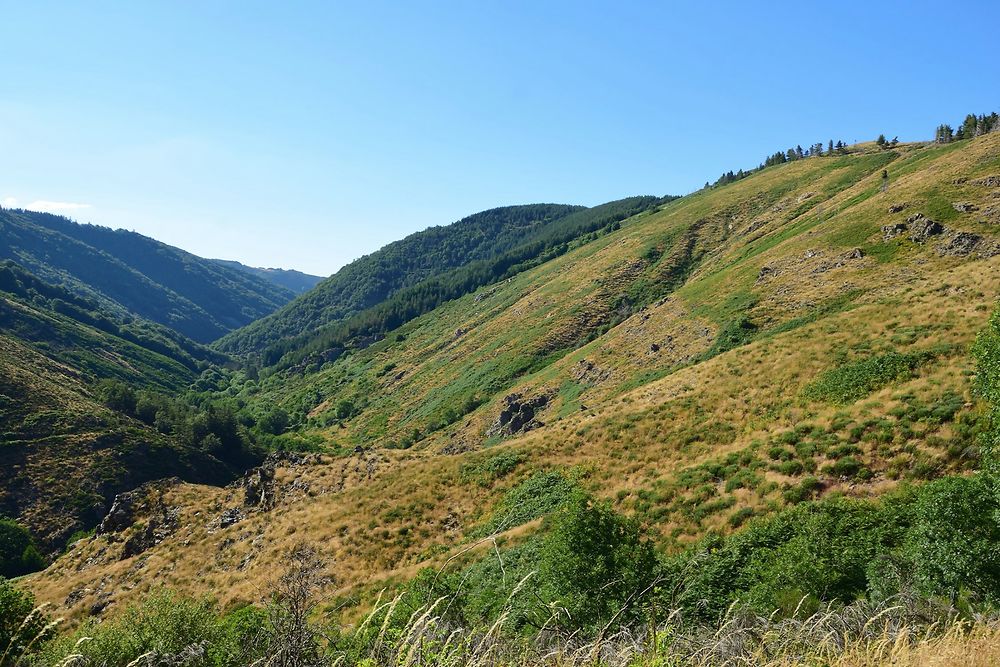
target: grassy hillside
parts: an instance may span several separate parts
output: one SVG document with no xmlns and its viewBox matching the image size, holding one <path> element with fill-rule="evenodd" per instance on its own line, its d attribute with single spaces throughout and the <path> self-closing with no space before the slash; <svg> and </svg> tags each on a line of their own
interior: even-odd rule
<svg viewBox="0 0 1000 667">
<path fill-rule="evenodd" d="M 310 275 L 296 270 L 292 270 L 273 268 L 260 268 L 247 266 L 239 262 L 226 260 L 214 260 L 219 264 L 240 270 L 265 279 L 296 294 L 301 294 L 307 292 L 323 280 L 323 277 Z"/>
<path fill-rule="evenodd" d="M 139 559 L 125 558 L 109 537 L 85 542 L 29 584 L 43 600 L 58 602 L 78 614 L 96 602 L 112 605 L 164 584 L 192 593 L 218 591 L 222 604 L 251 599 L 298 542 L 316 544 L 329 561 L 331 605 L 370 605 L 377 589 L 410 580 L 426 565 L 447 569 L 488 550 L 518 544 L 538 531 L 540 519 L 580 489 L 609 501 L 614 509 L 639 521 L 664 553 L 675 554 L 709 534 L 731 534 L 745 522 L 815 498 L 867 497 L 979 466 L 980 409 L 970 390 L 970 345 L 1000 293 L 1000 132 L 946 145 L 854 146 L 845 154 L 796 160 L 644 211 L 599 234 L 580 239 L 547 261 L 443 304 L 368 346 L 347 346 L 335 359 L 268 371 L 257 381 L 235 376 L 221 391 L 257 410 L 280 405 L 293 416 L 293 427 L 320 443 L 321 454 L 285 457 L 251 478 L 257 490 L 180 485 L 163 492 L 163 503 L 179 516 L 178 528 Z"/>
<path fill-rule="evenodd" d="M 0 258 L 15 261 L 45 281 L 62 285 L 82 296 L 98 301 L 102 307 L 121 317 L 140 317 L 168 327 L 198 342 L 207 343 L 232 330 L 270 313 L 293 298 L 293 292 L 266 279 L 201 258 L 133 232 L 79 224 L 59 216 L 29 211 L 0 209 Z"/>
<path fill-rule="evenodd" d="M 176 394 L 192 382 L 216 354 L 158 328 L 121 322 L 70 291 L 43 283 L 10 262 L 0 264 L 0 515 L 12 517 L 28 527 L 47 550 L 59 547 L 73 532 L 94 526 L 104 516 L 114 495 L 150 480 L 177 475 L 191 481 L 219 483 L 231 479 L 235 471 L 202 448 L 192 447 L 105 406 L 101 380 L 142 386 L 151 391 Z"/>
<path fill-rule="evenodd" d="M 498 278 L 515 265 L 531 260 L 582 233 L 590 232 L 633 212 L 652 203 L 653 198 L 634 198 L 604 211 L 585 210 L 580 207 L 546 204 L 506 207 L 481 212 L 444 227 L 433 227 L 405 238 L 353 262 L 276 313 L 225 337 L 216 344 L 219 349 L 236 354 L 263 353 L 265 365 L 273 364 L 282 354 L 307 346 L 321 327 L 337 327 L 340 323 L 395 296 L 395 300 L 369 318 L 358 319 L 346 337 L 374 337 L 399 323 L 385 324 L 386 318 L 404 321 L 433 308 L 436 304 Z M 331 332 L 319 332 L 321 339 Z"/>
</svg>

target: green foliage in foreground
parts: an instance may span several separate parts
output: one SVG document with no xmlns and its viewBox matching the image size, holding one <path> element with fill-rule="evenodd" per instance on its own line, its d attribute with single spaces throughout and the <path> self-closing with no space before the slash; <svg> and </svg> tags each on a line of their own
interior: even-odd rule
<svg viewBox="0 0 1000 667">
<path fill-rule="evenodd" d="M 186 664 L 212 666 L 245 665 L 260 657 L 264 644 L 263 638 L 268 628 L 268 616 L 265 610 L 254 607 L 243 607 L 222 615 L 211 600 L 185 598 L 169 591 L 156 591 L 141 603 L 127 608 L 110 622 L 86 624 L 74 634 L 49 643 L 35 659 L 38 665 L 55 664 L 69 654 L 80 655 L 79 664 L 90 665 L 125 666 L 150 652 L 176 657 L 176 662 L 154 664 Z M 80 637 L 88 637 L 87 641 L 79 642 Z"/>
<path fill-rule="evenodd" d="M 776 611 L 785 616 L 814 611 L 821 602 L 850 603 L 861 598 L 879 602 L 900 593 L 913 593 L 926 598 L 965 599 L 992 606 L 1000 602 L 1000 528 L 993 516 L 998 504 L 984 475 L 944 478 L 919 487 L 909 487 L 878 502 L 841 498 L 806 502 L 767 518 L 748 521 L 744 529 L 728 537 L 711 536 L 681 554 L 656 558 L 635 523 L 614 513 L 609 507 L 577 495 L 555 513 L 542 535 L 445 576 L 429 571 L 415 582 L 416 600 L 425 602 L 444 595 L 454 599 L 448 606 L 454 622 L 465 625 L 490 624 L 509 598 L 511 611 L 507 626 L 529 633 L 543 625 L 593 633 L 604 626 L 637 621 L 656 610 L 680 609 L 687 620 L 713 623 L 736 599 L 765 615 Z M 527 585 L 517 588 L 527 576 Z"/>
<path fill-rule="evenodd" d="M 542 628 L 596 638 L 620 627 L 640 628 L 677 610 L 676 621 L 686 626 L 715 626 L 737 599 L 759 614 L 803 618 L 820 608 L 822 603 L 845 604 L 866 598 L 876 605 L 897 594 L 956 602 L 960 609 L 995 609 L 1000 601 L 1000 528 L 994 518 L 997 502 L 984 475 L 946 478 L 898 493 L 879 502 L 838 498 L 805 503 L 766 519 L 750 521 L 745 529 L 727 538 L 709 538 L 679 556 L 657 556 L 637 523 L 578 492 L 550 517 L 541 533 L 512 548 L 492 552 L 458 570 L 424 570 L 408 587 L 398 603 L 382 605 L 358 630 L 343 636 L 332 630 L 299 628 L 309 640 L 301 644 L 308 651 L 320 650 L 314 639 L 324 634 L 338 638 L 323 651 L 346 654 L 349 664 L 370 654 L 380 643 L 403 639 L 415 618 L 436 602 L 433 614 L 449 627 L 486 628 L 503 619 L 503 632 L 532 636 Z M 223 615 L 208 600 L 190 600 L 162 591 L 107 621 L 86 626 L 73 635 L 44 644 L 35 664 L 52 664 L 70 653 L 79 637 L 91 637 L 77 649 L 90 665 L 125 666 L 146 652 L 196 658 L 195 665 L 244 665 L 295 645 L 296 623 L 280 622 L 289 612 L 279 600 L 266 607 L 246 607 Z M 0 616 L 0 630 L 12 631 L 7 619 L 30 610 L 30 600 L 0 581 L 0 600 L 13 599 L 17 610 Z M 293 592 L 283 603 L 297 600 L 301 610 L 311 607 Z"/>
<path fill-rule="evenodd" d="M 28 648 L 36 637 L 44 636 L 47 620 L 43 614 L 35 612 L 35 601 L 32 595 L 15 587 L 4 577 L 0 576 L 0 656 L 7 654 L 8 657 L 18 656 Z M 0 657 L 0 667 L 5 667 L 10 662 Z"/>
</svg>

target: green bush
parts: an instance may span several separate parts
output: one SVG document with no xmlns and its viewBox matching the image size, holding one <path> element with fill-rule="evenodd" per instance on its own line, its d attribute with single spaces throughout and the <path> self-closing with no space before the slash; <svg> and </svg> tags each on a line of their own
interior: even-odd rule
<svg viewBox="0 0 1000 667">
<path fill-rule="evenodd" d="M 582 495 L 577 495 L 569 504 L 553 516 L 551 530 L 544 540 L 540 555 L 539 569 L 540 585 L 546 596 L 566 612 L 561 624 L 568 627 L 593 630 L 605 624 L 616 614 L 618 623 L 626 623 L 637 618 L 655 576 L 656 560 L 652 545 L 644 539 L 637 523 L 614 512 L 608 504 L 594 502 Z"/>
<path fill-rule="evenodd" d="M 116 411 L 131 415 L 135 413 L 137 405 L 137 397 L 134 391 L 126 384 L 118 380 L 107 379 L 99 382 L 96 389 L 97 394 L 102 403 L 109 408 Z"/>
<path fill-rule="evenodd" d="M 912 572 L 919 589 L 925 594 L 954 594 L 964 588 L 992 601 L 1000 601 L 1000 527 L 993 515 L 998 506 L 987 479 L 978 475 L 971 477 L 951 477 L 931 482 L 921 488 L 913 510 L 913 526 L 907 538 L 905 552 L 913 567 Z"/>
<path fill-rule="evenodd" d="M 463 479 L 475 482 L 482 486 L 486 486 L 497 480 L 504 478 L 511 473 L 522 463 L 526 460 L 526 456 L 519 452 L 509 450 L 496 453 L 488 458 L 466 463 L 460 469 L 460 473 Z"/>
<path fill-rule="evenodd" d="M 559 472 L 551 471 L 538 471 L 530 477 L 509 489 L 495 510 L 484 530 L 488 533 L 500 530 L 506 530 L 529 522 L 553 511 L 569 501 L 578 489 L 577 484 Z"/>
<path fill-rule="evenodd" d="M 130 606 L 118 615 L 101 623 L 89 622 L 72 635 L 52 643 L 42 654 L 43 664 L 54 664 L 71 652 L 80 653 L 89 664 L 111 667 L 124 667 L 149 652 L 165 655 L 178 655 L 186 651 L 205 652 L 198 665 L 233 666 L 249 664 L 265 644 L 264 637 L 268 629 L 266 611 L 251 607 L 239 609 L 225 616 L 219 614 L 214 603 L 206 599 L 198 600 L 184 597 L 163 589 L 153 593 L 140 603 Z M 90 637 L 88 641 L 77 643 L 81 637 Z"/>
<path fill-rule="evenodd" d="M 0 576 L 9 578 L 23 575 L 45 568 L 45 561 L 35 545 L 30 534 L 27 529 L 12 520 L 0 518 Z"/>
<path fill-rule="evenodd" d="M 823 373 L 805 389 L 804 396 L 810 400 L 826 401 L 837 404 L 850 404 L 893 382 L 910 377 L 917 368 L 933 356 L 931 353 L 899 353 L 894 351 L 845 364 Z"/>
<path fill-rule="evenodd" d="M 40 611 L 36 611 L 34 597 L 28 592 L 20 590 L 0 575 L 0 657 L 7 651 L 12 664 L 37 637 L 46 633 L 45 629 L 49 619 Z M 0 659 L 0 664 L 4 665 L 8 664 Z"/>
</svg>

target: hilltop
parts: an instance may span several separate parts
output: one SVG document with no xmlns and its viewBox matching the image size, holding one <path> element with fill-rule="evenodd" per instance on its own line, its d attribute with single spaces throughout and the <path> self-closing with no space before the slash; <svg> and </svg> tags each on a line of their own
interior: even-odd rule
<svg viewBox="0 0 1000 667">
<path fill-rule="evenodd" d="M 281 349 L 255 379 L 236 373 L 215 388 L 252 411 L 281 410 L 286 428 L 311 442 L 314 453 L 282 455 L 227 489 L 181 483 L 159 492 L 157 510 L 132 512 L 133 527 L 84 541 L 28 584 L 39 596 L 80 614 L 96 605 L 113 608 L 163 583 L 188 593 L 215 590 L 224 604 L 256 600 L 256 589 L 301 541 L 319 545 L 329 562 L 330 592 L 349 608 L 370 604 L 375 590 L 411 579 L 425 566 L 443 567 L 490 534 L 513 546 L 539 531 L 539 519 L 582 489 L 641 522 L 665 553 L 678 553 L 707 536 L 732 533 L 745 523 L 816 498 L 881 496 L 907 481 L 916 483 L 978 468 L 979 407 L 970 390 L 970 345 L 1000 292 L 1000 132 L 952 143 L 851 146 L 838 153 L 780 163 L 673 201 L 655 200 L 626 218 L 573 238 L 558 253 L 407 319 L 375 340 L 348 336 L 296 338 L 318 323 L 345 316 L 352 306 L 312 309 L 297 325 L 281 310 L 252 336 L 247 329 L 224 341 L 220 348 L 244 353 L 284 339 L 307 345 L 307 354 Z M 140 556 L 123 556 L 119 543 L 154 520 L 162 525 L 161 512 L 180 519 Z"/>
</svg>

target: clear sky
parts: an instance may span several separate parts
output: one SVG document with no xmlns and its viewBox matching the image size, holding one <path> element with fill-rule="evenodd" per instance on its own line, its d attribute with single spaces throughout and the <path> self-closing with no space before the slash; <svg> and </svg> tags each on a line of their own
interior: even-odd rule
<svg viewBox="0 0 1000 667">
<path fill-rule="evenodd" d="M 971 0 L 957 5 L 938 2 L 690 2 L 516 2 L 240 2 L 190 1 L 57 2 L 0 0 L 0 203 L 59 211 L 79 221 L 132 229 L 199 254 L 328 275 L 348 261 L 416 230 L 499 205 L 545 201 L 591 205 L 632 194 L 685 194 L 729 169 L 756 166 L 766 154 L 796 144 L 873 139 L 880 132 L 906 140 L 929 140 L 937 124 L 1000 109 L 1000 68 L 996 67 L 1000 2 Z"/>
</svg>

